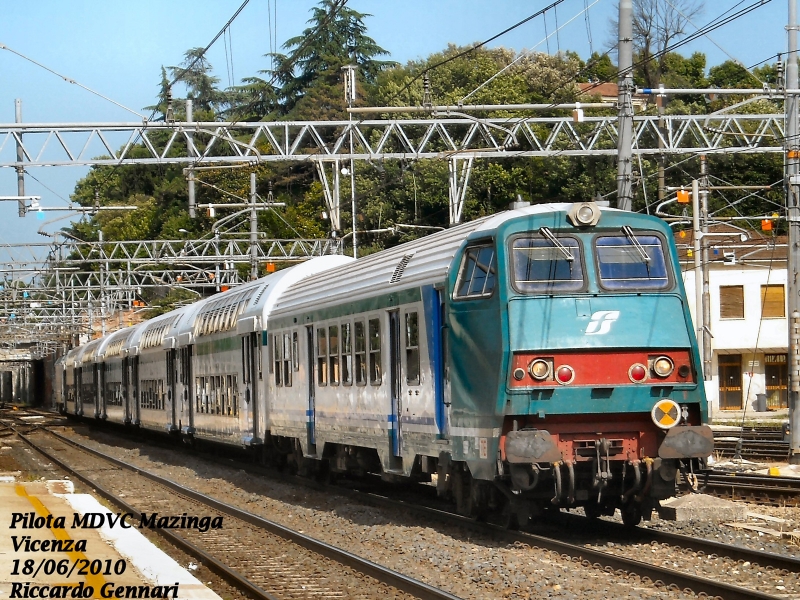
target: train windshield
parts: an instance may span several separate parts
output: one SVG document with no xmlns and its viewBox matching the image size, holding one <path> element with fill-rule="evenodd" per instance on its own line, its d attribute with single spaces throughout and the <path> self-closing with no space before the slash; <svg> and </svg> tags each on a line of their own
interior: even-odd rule
<svg viewBox="0 0 800 600">
<path fill-rule="evenodd" d="M 611 290 L 648 290 L 663 289 L 669 287 L 669 280 L 662 240 L 654 235 L 633 234 L 629 229 L 619 236 L 598 236 L 595 241 L 595 250 L 598 264 L 600 283 L 603 288 Z"/>
<path fill-rule="evenodd" d="M 583 288 L 584 282 L 580 245 L 575 238 L 556 238 L 551 235 L 543 239 L 528 237 L 517 238 L 513 241 L 512 250 L 513 281 L 515 288 L 522 292 L 531 293 L 544 293 L 577 291 Z"/>
</svg>

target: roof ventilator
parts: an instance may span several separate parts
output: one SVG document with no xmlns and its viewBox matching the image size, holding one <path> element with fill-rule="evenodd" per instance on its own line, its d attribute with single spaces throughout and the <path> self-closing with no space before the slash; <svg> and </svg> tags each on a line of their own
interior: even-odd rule
<svg viewBox="0 0 800 600">
<path fill-rule="evenodd" d="M 398 282 L 402 276 L 406 267 L 412 258 L 413 258 L 414 254 L 413 253 L 404 255 L 398 264 L 394 271 L 390 280 L 391 284 Z"/>
</svg>

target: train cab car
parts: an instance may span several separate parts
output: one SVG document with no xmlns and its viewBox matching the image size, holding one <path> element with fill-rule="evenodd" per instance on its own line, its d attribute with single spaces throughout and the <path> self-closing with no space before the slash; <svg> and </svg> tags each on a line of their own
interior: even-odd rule
<svg viewBox="0 0 800 600">
<path fill-rule="evenodd" d="M 262 446 L 269 427 L 269 420 L 265 409 L 266 393 L 263 383 L 264 361 L 262 347 L 268 338 L 264 329 L 276 299 L 290 285 L 303 278 L 353 260 L 342 256 L 325 256 L 313 259 L 219 294 L 196 304 L 175 333 L 177 340 L 177 379 L 183 386 L 182 431 L 185 435 L 243 446 Z"/>
<path fill-rule="evenodd" d="M 467 464 L 461 481 L 495 479 L 520 518 L 546 506 L 583 506 L 588 515 L 611 514 L 618 507 L 627 524 L 635 524 L 661 500 L 674 494 L 677 469 L 695 470 L 713 449 L 698 351 L 671 233 L 661 219 L 581 203 L 574 205 L 547 205 L 495 217 L 469 236 L 456 267 L 448 275 L 447 318 L 451 395 L 452 460 Z M 488 495 L 479 483 L 458 491 L 466 504 L 483 502 Z"/>
</svg>

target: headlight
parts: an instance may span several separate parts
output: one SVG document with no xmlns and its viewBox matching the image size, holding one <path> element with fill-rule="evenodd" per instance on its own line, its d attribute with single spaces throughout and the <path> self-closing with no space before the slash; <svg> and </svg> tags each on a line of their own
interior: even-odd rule
<svg viewBox="0 0 800 600">
<path fill-rule="evenodd" d="M 674 368 L 674 363 L 669 357 L 665 356 L 660 356 L 653 361 L 653 371 L 660 377 L 667 377 L 673 372 Z"/>
<path fill-rule="evenodd" d="M 572 205 L 567 214 L 568 218 L 573 225 L 577 227 L 582 227 L 598 225 L 601 214 L 599 206 L 594 202 L 580 202 Z"/>
<path fill-rule="evenodd" d="M 543 359 L 534 359 L 529 366 L 529 373 L 534 379 L 540 381 L 548 379 L 551 374 L 551 366 L 549 362 Z"/>
<path fill-rule="evenodd" d="M 571 366 L 567 365 L 560 365 L 556 370 L 556 380 L 559 384 L 564 385 L 570 384 L 574 381 L 575 377 L 575 371 Z"/>
</svg>

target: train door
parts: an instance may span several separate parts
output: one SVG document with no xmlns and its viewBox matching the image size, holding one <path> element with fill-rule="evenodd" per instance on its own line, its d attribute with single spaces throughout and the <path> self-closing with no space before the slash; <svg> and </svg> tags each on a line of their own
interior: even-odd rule
<svg viewBox="0 0 800 600">
<path fill-rule="evenodd" d="M 400 315 L 399 311 L 393 311 L 389 313 L 390 379 L 391 411 L 390 421 L 391 427 L 391 443 L 393 456 L 401 456 L 401 439 L 400 417 L 402 413 L 402 380 Z"/>
<path fill-rule="evenodd" d="M 92 363 L 92 394 L 95 407 L 93 416 L 98 417 L 100 416 L 100 396 L 99 392 L 100 384 L 100 376 L 99 365 L 96 363 Z"/>
<path fill-rule="evenodd" d="M 259 400 L 259 381 L 258 374 L 260 371 L 260 332 L 253 332 L 249 334 L 250 358 L 250 373 L 252 394 L 251 398 L 253 421 L 253 443 L 260 443 L 263 439 L 259 436 L 260 424 L 260 410 L 261 406 Z"/>
<path fill-rule="evenodd" d="M 199 390 L 194 389 L 195 384 L 193 372 L 193 345 L 190 345 L 185 348 L 186 369 L 185 374 L 184 404 L 181 417 L 187 419 L 187 423 L 188 431 L 194 432 L 195 397 L 195 393 L 199 394 Z M 184 431 L 183 426 L 181 431 Z"/>
<path fill-rule="evenodd" d="M 166 351 L 166 375 L 167 393 L 165 410 L 167 417 L 168 431 L 174 431 L 177 429 L 177 406 L 176 397 L 177 375 L 177 352 L 174 348 Z"/>
<path fill-rule="evenodd" d="M 122 390 L 123 412 L 123 423 L 126 425 L 130 423 L 130 417 L 131 413 L 130 408 L 130 395 L 131 391 L 130 386 L 129 358 L 125 357 L 122 360 Z"/>
<path fill-rule="evenodd" d="M 307 429 L 309 450 L 315 445 L 315 391 L 316 387 L 315 380 L 315 355 L 314 332 L 313 326 L 307 326 L 308 378 L 308 413 Z"/>
<path fill-rule="evenodd" d="M 250 430 L 251 437 L 251 443 L 260 443 L 259 432 L 259 421 L 260 417 L 259 410 L 257 379 L 256 374 L 258 370 L 257 360 L 258 338 L 260 334 L 257 332 L 253 332 L 242 338 L 242 366 L 243 382 L 245 391 L 244 396 L 246 406 L 250 421 L 246 423 L 245 427 Z"/>
<path fill-rule="evenodd" d="M 132 403 L 131 420 L 134 425 L 138 425 L 140 422 L 139 381 L 139 356 L 134 356 L 131 361 L 131 371 Z"/>
<path fill-rule="evenodd" d="M 75 370 L 75 385 L 76 407 L 76 414 L 83 417 L 83 398 L 84 394 L 83 385 L 83 368 L 78 366 Z"/>
<path fill-rule="evenodd" d="M 97 399 L 96 416 L 100 418 L 107 418 L 107 412 L 106 408 L 108 400 L 105 387 L 106 377 L 105 363 L 99 363 L 94 365 L 97 376 L 97 391 L 96 395 Z"/>
</svg>

